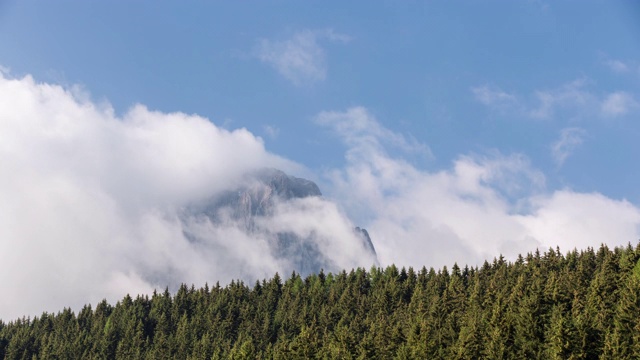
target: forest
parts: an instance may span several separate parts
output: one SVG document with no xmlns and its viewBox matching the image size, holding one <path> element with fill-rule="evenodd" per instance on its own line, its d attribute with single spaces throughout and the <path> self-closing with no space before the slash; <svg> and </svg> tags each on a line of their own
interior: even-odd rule
<svg viewBox="0 0 640 360">
<path fill-rule="evenodd" d="M 279 274 L 251 285 L 236 280 L 223 287 L 218 284 L 199 288 L 183 285 L 172 295 L 168 289 L 148 295 L 126 296 L 113 305 L 104 300 L 93 307 L 87 304 L 77 314 L 71 309 L 0 323 L 0 358 L 13 359 L 446 359 L 640 359 L 640 244 L 611 249 L 605 246 L 561 253 L 559 249 L 530 253 L 511 262 L 500 256 L 478 267 L 400 268 L 393 265 L 384 268 L 358 269 L 326 274 L 322 272 L 303 278 L 295 272 L 285 279 Z"/>
</svg>

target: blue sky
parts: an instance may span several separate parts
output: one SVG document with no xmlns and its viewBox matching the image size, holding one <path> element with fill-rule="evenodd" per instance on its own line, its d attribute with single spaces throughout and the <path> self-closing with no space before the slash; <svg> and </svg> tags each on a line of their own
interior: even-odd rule
<svg viewBox="0 0 640 360">
<path fill-rule="evenodd" d="M 355 224 L 369 229 L 382 265 L 435 266 L 479 263 L 501 253 L 511 258 L 534 249 L 559 246 L 564 250 L 590 246 L 635 244 L 640 237 L 640 65 L 640 3 L 633 1 L 495 1 L 266 2 L 36 1 L 0 1 L 0 198 L 0 264 L 29 267 L 23 278 L 0 276 L 1 292 L 17 294 L 0 301 L 0 308 L 13 309 L 0 317 L 94 301 L 166 286 L 157 279 L 202 283 L 211 279 L 266 277 L 281 266 L 257 253 L 253 262 L 222 266 L 205 258 L 181 237 L 175 214 L 186 204 L 231 186 L 242 172 L 261 166 L 273 166 L 318 182 L 327 200 L 296 209 L 305 216 L 284 222 L 299 229 L 344 229 Z M 219 255 L 220 264 L 253 250 L 219 240 L 214 229 L 211 241 L 230 252 Z M 56 260 L 57 250 L 71 248 L 85 260 Z M 52 303 L 27 302 L 40 297 L 31 290 L 51 294 Z M 334 259 L 345 266 L 362 266 L 347 249 L 352 258 Z M 78 281 L 71 285 L 50 274 L 68 274 Z M 21 280 L 41 285 L 17 293 Z M 347 233 L 335 236 L 348 244 Z"/>
<path fill-rule="evenodd" d="M 310 119 L 321 111 L 346 109 L 351 106 L 366 106 L 385 127 L 414 137 L 430 147 L 433 157 L 412 159 L 418 166 L 434 169 L 447 167 L 460 154 L 496 151 L 525 154 L 536 168 L 544 170 L 549 186 L 594 191 L 640 203 L 640 169 L 636 164 L 640 134 L 640 5 L 632 1 L 589 1 L 383 2 L 363 3 L 231 2 L 154 3 L 148 2 L 8 1 L 0 9 L 0 63 L 14 74 L 33 74 L 39 81 L 82 85 L 96 100 L 107 99 L 120 113 L 139 102 L 159 111 L 197 113 L 227 128 L 245 127 L 265 140 L 268 149 L 314 169 L 339 165 L 344 155 L 338 141 L 319 129 Z M 259 55 L 261 42 L 273 47 L 290 45 L 293 50 L 317 52 L 312 69 L 292 68 L 289 78 Z M 566 157 L 559 161 L 551 149 L 562 137 L 562 131 L 571 128 L 578 143 L 566 147 Z M 620 110 L 602 114 L 602 103 L 614 93 L 623 94 Z M 556 97 L 549 112 L 536 117 L 529 115 L 542 107 L 538 91 Z M 481 102 L 473 88 L 514 97 Z M 579 96 L 592 97 L 580 104 Z"/>
</svg>

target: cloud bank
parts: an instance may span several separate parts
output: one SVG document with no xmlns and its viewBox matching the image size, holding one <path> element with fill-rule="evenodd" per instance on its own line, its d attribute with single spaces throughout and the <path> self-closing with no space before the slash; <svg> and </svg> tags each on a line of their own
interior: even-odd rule
<svg viewBox="0 0 640 360">
<path fill-rule="evenodd" d="M 245 173 L 264 167 L 273 167 L 296 173 L 300 166 L 266 151 L 262 140 L 245 129 L 228 131 L 199 116 L 176 113 L 159 113 L 138 104 L 122 116 L 116 116 L 110 106 L 95 104 L 84 94 L 55 85 L 37 82 L 29 76 L 17 80 L 3 75 L 0 79 L 0 231 L 0 318 L 7 319 L 70 307 L 76 309 L 86 303 L 95 303 L 106 297 L 113 301 L 127 294 L 149 293 L 155 287 L 176 286 L 182 282 L 199 284 L 240 278 L 251 281 L 292 269 L 286 260 L 271 256 L 260 234 L 252 233 L 232 222 L 214 226 L 206 219 L 187 215 L 189 205 L 236 186 Z M 371 259 L 358 258 L 359 249 L 352 244 L 361 242 L 353 233 L 351 224 L 334 204 L 322 199 L 305 199 L 293 204 L 278 207 L 271 217 L 270 226 L 282 231 L 304 234 L 313 232 L 318 245 L 337 267 L 371 266 Z M 196 241 L 185 234 L 197 234 Z"/>
<path fill-rule="evenodd" d="M 532 167 L 526 157 L 518 154 L 506 155 L 495 153 L 483 156 L 459 156 L 449 169 L 434 171 L 417 168 L 403 158 L 391 156 L 389 148 L 376 126 L 362 127 L 356 124 L 379 124 L 365 108 L 354 108 L 343 112 L 325 112 L 318 115 L 317 122 L 331 129 L 348 147 L 345 167 L 328 172 L 327 177 L 333 188 L 335 198 L 341 199 L 349 214 L 366 216 L 365 225 L 372 235 L 382 264 L 394 263 L 419 267 L 424 265 L 438 267 L 455 263 L 475 265 L 500 254 L 512 259 L 520 253 L 559 246 L 564 252 L 576 248 L 596 247 L 603 243 L 613 246 L 636 242 L 640 237 L 640 209 L 627 201 L 611 199 L 597 193 L 580 193 L 567 189 L 551 191 L 546 189 L 544 175 Z M 577 146 L 582 136 L 580 130 L 568 130 L 558 146 L 559 157 L 566 157 L 570 148 Z"/>
</svg>

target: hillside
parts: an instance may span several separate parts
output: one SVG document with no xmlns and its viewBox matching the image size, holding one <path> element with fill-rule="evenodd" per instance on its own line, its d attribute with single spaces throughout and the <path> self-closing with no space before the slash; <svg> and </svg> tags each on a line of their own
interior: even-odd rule
<svg viewBox="0 0 640 360">
<path fill-rule="evenodd" d="M 57 358 L 238 359 L 277 358 L 455 359 L 591 359 L 595 358 L 640 359 L 640 245 L 611 249 L 604 245 L 597 249 L 575 250 L 563 255 L 559 250 L 531 253 L 511 263 L 500 257 L 477 268 L 455 266 L 439 269 L 399 269 L 393 265 L 386 268 L 358 269 L 332 274 L 319 273 L 303 278 L 294 273 L 285 280 L 279 275 L 250 285 L 235 281 L 224 287 L 218 285 L 197 289 L 183 285 L 173 296 L 168 290 L 148 296 L 126 297 L 114 305 L 103 301 L 94 307 L 87 305 L 77 314 L 68 309 L 52 314 L 0 324 L 0 359 Z"/>
</svg>

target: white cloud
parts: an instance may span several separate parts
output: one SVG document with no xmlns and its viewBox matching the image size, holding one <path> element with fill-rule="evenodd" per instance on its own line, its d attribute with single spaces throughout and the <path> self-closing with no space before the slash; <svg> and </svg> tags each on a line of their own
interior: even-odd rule
<svg viewBox="0 0 640 360">
<path fill-rule="evenodd" d="M 274 126 L 269 125 L 265 125 L 264 127 L 263 125 L 263 129 L 267 136 L 268 136 L 273 139 L 277 138 L 279 134 L 280 130 L 280 129 Z"/>
<path fill-rule="evenodd" d="M 391 264 L 434 267 L 454 264 L 477 264 L 500 253 L 512 259 L 519 253 L 531 251 L 540 246 L 543 250 L 560 245 L 563 251 L 606 243 L 613 246 L 637 241 L 640 234 L 640 209 L 625 201 L 610 199 L 596 193 L 577 193 L 570 190 L 547 191 L 544 184 L 544 175 L 531 167 L 526 157 L 519 155 L 460 156 L 449 169 L 437 171 L 419 169 L 403 160 L 389 155 L 384 146 L 365 146 L 371 143 L 382 144 L 375 134 L 356 132 L 349 123 L 378 123 L 365 109 L 359 108 L 341 113 L 331 113 L 335 121 L 322 123 L 333 128 L 349 147 L 346 168 L 329 170 L 327 177 L 333 185 L 333 196 L 340 201 L 349 214 L 364 214 L 367 220 L 363 222 L 371 234 L 383 264 Z"/>
<path fill-rule="evenodd" d="M 607 62 L 606 60 L 606 65 L 613 71 L 617 73 L 626 73 L 630 71 L 631 67 L 626 63 L 622 61 L 618 60 L 608 60 Z"/>
<path fill-rule="evenodd" d="M 595 96 L 589 92 L 585 90 L 587 83 L 586 79 L 578 79 L 554 89 L 534 91 L 532 95 L 533 101 L 527 101 L 524 97 L 513 94 L 507 93 L 495 87 L 483 86 L 470 88 L 477 101 L 492 109 L 510 113 L 515 115 L 541 119 L 545 119 L 552 118 L 559 109 L 572 109 L 580 111 L 594 102 L 597 101 Z"/>
<path fill-rule="evenodd" d="M 245 129 L 226 130 L 199 116 L 152 111 L 139 104 L 118 118 L 107 104 L 97 105 L 75 92 L 56 85 L 35 82 L 30 76 L 19 79 L 0 76 L 0 208 L 0 318 L 6 321 L 22 315 L 36 315 L 44 311 L 56 311 L 69 306 L 76 309 L 88 302 L 95 303 L 104 298 L 114 301 L 127 293 L 140 294 L 156 287 L 174 286 L 182 282 L 200 284 L 241 278 L 250 281 L 292 270 L 286 261 L 270 255 L 260 234 L 250 234 L 235 223 L 214 226 L 205 219 L 194 218 L 185 211 L 192 204 L 225 190 L 233 189 L 248 171 L 267 166 L 295 172 L 301 167 L 266 151 L 261 139 Z M 362 251 L 355 245 L 360 243 L 353 233 L 346 231 L 352 225 L 332 203 L 318 200 L 314 203 L 300 202 L 295 209 L 275 210 L 272 221 L 288 231 L 315 231 L 320 247 L 335 247 L 338 251 L 324 254 L 339 267 L 369 266 L 372 259 L 356 258 Z M 331 239 L 327 232 L 337 228 Z M 198 242 L 184 234 L 193 234 Z"/>
<path fill-rule="evenodd" d="M 490 87 L 487 85 L 476 87 L 471 89 L 472 92 L 477 100 L 483 104 L 487 106 L 501 108 L 511 106 L 517 103 L 517 98 L 512 94 L 507 93 L 497 88 Z"/>
<path fill-rule="evenodd" d="M 549 90 L 540 90 L 535 92 L 535 97 L 540 105 L 529 110 L 529 115 L 534 118 L 540 118 L 544 119 L 553 117 L 558 109 L 564 109 L 568 108 L 580 111 L 589 106 L 596 101 L 594 95 L 584 89 L 588 82 L 584 79 L 578 79 L 555 89 Z"/>
<path fill-rule="evenodd" d="M 604 62 L 604 63 L 609 69 L 615 73 L 622 75 L 628 75 L 628 74 L 640 76 L 640 62 L 631 60 L 626 61 L 614 59 L 610 59 Z"/>
<path fill-rule="evenodd" d="M 327 40 L 337 42 L 347 42 L 351 39 L 345 35 L 337 33 L 330 29 L 323 30 L 304 30 L 296 33 L 289 39 L 281 41 L 276 41 L 265 39 L 261 39 L 256 49 L 257 57 L 262 61 L 272 66 L 283 76 L 297 86 L 307 85 L 315 82 L 322 81 L 326 78 L 327 68 L 325 49 L 319 44 L 320 40 Z"/>
<path fill-rule="evenodd" d="M 380 149 L 384 144 L 388 144 L 408 152 L 420 154 L 430 157 L 432 156 L 431 150 L 424 144 L 418 142 L 415 138 L 396 133 L 382 126 L 371 118 L 365 108 L 361 107 L 351 107 L 346 113 L 340 112 L 323 112 L 316 116 L 315 121 L 318 125 L 328 126 L 332 128 L 340 135 L 347 145 L 351 146 L 353 150 L 358 150 L 362 148 Z"/>
<path fill-rule="evenodd" d="M 535 210 L 529 214 L 518 217 L 519 222 L 527 229 L 528 235 L 536 239 L 543 239 L 545 245 L 553 247 L 558 246 L 565 251 L 576 247 L 583 248 L 587 246 L 596 247 L 601 243 L 605 243 L 610 246 L 622 246 L 628 243 L 635 244 L 640 236 L 640 209 L 625 200 L 616 200 L 608 198 L 598 193 L 579 193 L 568 190 L 562 190 L 531 199 Z"/>
<path fill-rule="evenodd" d="M 583 128 L 566 128 L 561 130 L 559 139 L 552 145 L 551 149 L 554 160 L 558 166 L 562 166 L 568 157 L 583 143 L 586 132 Z"/>
<path fill-rule="evenodd" d="M 601 110 L 604 116 L 609 117 L 615 117 L 625 115 L 639 106 L 638 102 L 634 98 L 631 94 L 622 91 L 618 91 L 610 94 L 604 99 L 601 106 Z"/>
<path fill-rule="evenodd" d="M 561 115 L 573 117 L 587 117 L 596 114 L 606 118 L 624 115 L 639 108 L 638 102 L 633 95 L 623 91 L 616 91 L 602 94 L 598 94 L 588 89 L 589 80 L 582 78 L 562 85 L 556 88 L 534 91 L 531 96 L 533 101 L 524 101 L 522 96 L 506 93 L 499 89 L 486 86 L 475 87 L 470 90 L 476 99 L 491 109 L 510 113 L 508 114 L 538 119 L 552 119 Z"/>
</svg>

